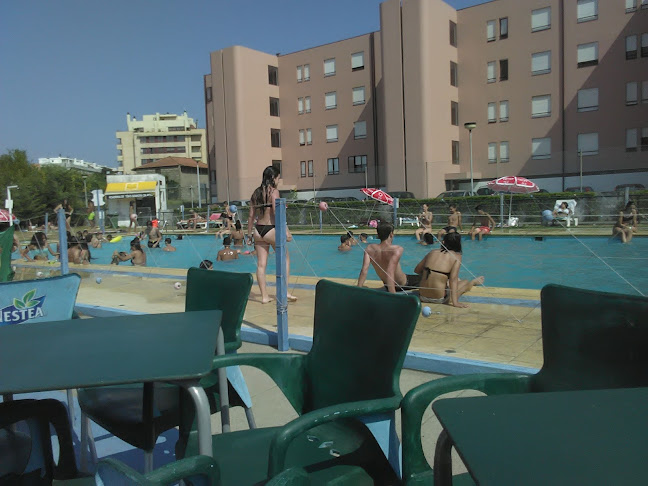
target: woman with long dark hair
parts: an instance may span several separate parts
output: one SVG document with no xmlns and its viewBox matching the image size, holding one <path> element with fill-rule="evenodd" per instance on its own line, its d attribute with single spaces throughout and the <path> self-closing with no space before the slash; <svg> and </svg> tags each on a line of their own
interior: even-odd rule
<svg viewBox="0 0 648 486">
<path fill-rule="evenodd" d="M 272 300 L 267 293 L 266 278 L 266 269 L 270 246 L 275 247 L 275 200 L 280 196 L 277 187 L 277 182 L 280 172 L 275 166 L 269 166 L 264 169 L 261 184 L 252 194 L 248 224 L 247 236 L 249 242 L 254 236 L 254 243 L 257 254 L 257 279 L 261 294 L 262 304 L 268 303 Z M 288 281 L 289 267 L 290 263 L 288 251 L 286 251 L 286 282 Z M 288 293 L 287 299 L 291 302 L 297 301 L 296 297 Z M 286 230 L 290 242 L 290 233 Z"/>
</svg>

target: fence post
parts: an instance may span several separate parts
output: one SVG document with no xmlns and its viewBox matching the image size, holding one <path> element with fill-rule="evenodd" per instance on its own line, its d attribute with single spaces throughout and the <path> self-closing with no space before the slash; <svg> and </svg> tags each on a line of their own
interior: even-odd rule
<svg viewBox="0 0 648 486">
<path fill-rule="evenodd" d="M 321 210 L 318 211 L 319 215 L 319 227 L 320 233 L 322 233 L 323 227 L 323 211 Z"/>
<path fill-rule="evenodd" d="M 394 228 L 398 227 L 398 214 L 399 202 L 399 198 L 394 198 L 393 223 Z"/>
<path fill-rule="evenodd" d="M 58 217 L 59 245 L 60 255 L 59 253 L 60 270 L 62 275 L 65 275 L 69 273 L 68 249 L 67 234 L 65 212 L 63 208 L 58 210 L 57 218 Z"/>
<path fill-rule="evenodd" d="M 276 265 L 276 294 L 277 322 L 278 351 L 287 351 L 289 347 L 288 329 L 287 296 L 286 241 L 286 198 L 277 198 L 275 201 L 275 243 Z"/>
<path fill-rule="evenodd" d="M 49 216 L 47 212 L 45 213 L 44 226 L 44 232 L 46 236 L 48 233 L 48 228 L 49 224 L 48 217 Z"/>
<path fill-rule="evenodd" d="M 500 227 L 503 228 L 504 226 L 504 194 L 502 193 L 500 193 Z"/>
</svg>

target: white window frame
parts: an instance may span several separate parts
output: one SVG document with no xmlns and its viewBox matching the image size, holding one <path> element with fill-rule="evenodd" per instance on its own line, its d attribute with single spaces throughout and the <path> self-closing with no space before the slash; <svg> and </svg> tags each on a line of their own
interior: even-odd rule
<svg viewBox="0 0 648 486">
<path fill-rule="evenodd" d="M 626 60 L 637 59 L 638 57 L 638 40 L 639 40 L 637 35 L 633 34 L 625 37 L 625 56 Z"/>
<path fill-rule="evenodd" d="M 336 142 L 338 141 L 338 125 L 336 124 L 334 125 L 327 125 L 326 128 L 326 137 L 327 143 Z"/>
<path fill-rule="evenodd" d="M 310 81 L 310 64 L 304 64 L 303 67 L 303 82 Z"/>
<path fill-rule="evenodd" d="M 495 142 L 489 142 L 488 145 L 487 155 L 488 159 L 488 163 L 491 164 L 497 163 L 497 143 Z"/>
<path fill-rule="evenodd" d="M 337 73 L 336 72 L 335 58 L 324 59 L 324 77 L 333 76 Z"/>
<path fill-rule="evenodd" d="M 367 155 L 357 155 L 353 156 L 348 156 L 348 169 L 349 173 L 362 173 L 366 172 L 367 168 Z M 356 164 L 359 160 L 360 164 Z"/>
<path fill-rule="evenodd" d="M 352 71 L 354 71 L 363 70 L 365 66 L 364 57 L 364 51 L 359 51 L 361 52 L 352 53 L 351 56 L 351 65 Z"/>
<path fill-rule="evenodd" d="M 577 22 L 580 23 L 597 20 L 598 18 L 598 0 L 577 0 Z"/>
<path fill-rule="evenodd" d="M 300 161 L 300 176 L 301 178 L 305 178 L 306 176 L 306 161 Z"/>
<path fill-rule="evenodd" d="M 494 102 L 489 102 L 487 105 L 487 120 L 489 124 L 492 123 L 496 123 L 497 121 L 496 108 L 496 103 Z"/>
<path fill-rule="evenodd" d="M 532 118 L 551 117 L 551 96 L 552 95 L 548 94 L 533 96 L 531 102 L 531 114 Z"/>
<path fill-rule="evenodd" d="M 366 121 L 364 120 L 361 120 L 354 122 L 354 139 L 358 140 L 359 139 L 366 139 L 367 137 L 367 128 Z"/>
<path fill-rule="evenodd" d="M 353 105 L 362 105 L 366 103 L 366 97 L 365 86 L 359 86 L 361 87 L 356 87 L 352 88 L 352 99 Z"/>
<path fill-rule="evenodd" d="M 579 90 L 577 96 L 577 111 L 580 112 L 598 111 L 599 105 L 599 88 L 588 88 Z"/>
<path fill-rule="evenodd" d="M 550 29 L 551 27 L 551 7 L 546 7 L 538 9 L 532 10 L 531 15 L 531 32 L 538 32 Z M 543 18 L 547 15 L 548 19 L 546 22 Z"/>
<path fill-rule="evenodd" d="M 309 160 L 307 161 L 308 165 L 308 177 L 314 177 L 314 164 L 313 160 Z"/>
<path fill-rule="evenodd" d="M 298 114 L 300 115 L 304 113 L 304 98 L 300 97 L 298 99 Z"/>
<path fill-rule="evenodd" d="M 339 168 L 339 160 L 338 156 L 333 158 L 328 158 L 327 161 L 327 175 L 337 175 L 340 173 Z"/>
<path fill-rule="evenodd" d="M 635 12 L 637 9 L 637 0 L 626 0 L 625 4 L 626 6 L 625 10 L 627 14 L 628 13 Z"/>
<path fill-rule="evenodd" d="M 593 42 L 580 44 L 577 47 L 577 62 L 579 68 L 584 67 L 593 66 L 598 64 L 599 58 L 598 41 Z M 592 48 L 594 52 L 594 57 L 592 58 L 586 56 Z"/>
<path fill-rule="evenodd" d="M 496 31 L 497 21 L 495 20 L 488 20 L 486 23 L 486 38 L 487 42 L 492 42 L 496 40 Z"/>
<path fill-rule="evenodd" d="M 496 61 L 491 61 L 487 62 L 487 83 L 492 83 L 496 82 L 497 78 L 496 69 Z"/>
<path fill-rule="evenodd" d="M 306 96 L 304 99 L 305 106 L 303 107 L 305 108 L 304 111 L 306 113 L 311 113 L 311 98 L 310 96 Z"/>
<path fill-rule="evenodd" d="M 577 147 L 578 153 L 584 156 L 591 156 L 598 155 L 599 151 L 598 132 L 592 132 L 588 133 L 579 133 L 577 139 Z"/>
<path fill-rule="evenodd" d="M 499 122 L 508 122 L 509 118 L 509 101 L 507 100 L 503 100 L 499 102 Z"/>
<path fill-rule="evenodd" d="M 327 110 L 336 109 L 337 107 L 337 93 L 336 91 L 333 91 L 325 93 L 325 109 Z"/>
<path fill-rule="evenodd" d="M 537 52 L 532 54 L 531 59 L 531 72 L 533 76 L 547 74 L 551 72 L 551 51 L 549 50 L 547 51 Z M 546 62 L 543 61 L 546 59 Z"/>
<path fill-rule="evenodd" d="M 626 139 L 625 148 L 626 152 L 636 152 L 638 149 L 638 128 L 630 128 L 626 130 Z"/>
<path fill-rule="evenodd" d="M 297 83 L 301 83 L 303 79 L 303 67 L 302 65 L 298 65 L 296 69 L 297 69 L 296 76 L 297 74 Z"/>
<path fill-rule="evenodd" d="M 549 159 L 552 157 L 551 152 L 551 137 L 546 137 L 544 138 L 533 138 L 531 147 L 532 159 L 538 160 L 545 159 Z"/>
<path fill-rule="evenodd" d="M 306 145 L 312 145 L 312 130 L 311 128 L 307 128 L 306 131 Z"/>
<path fill-rule="evenodd" d="M 501 141 L 499 147 L 499 159 L 500 163 L 508 163 L 510 160 L 510 145 L 508 141 Z"/>
<path fill-rule="evenodd" d="M 634 81 L 626 83 L 626 89 L 625 102 L 626 106 L 632 106 L 638 104 L 638 82 Z"/>
<path fill-rule="evenodd" d="M 305 138 L 305 130 L 303 129 L 299 129 L 299 146 L 304 146 L 306 145 Z"/>
</svg>

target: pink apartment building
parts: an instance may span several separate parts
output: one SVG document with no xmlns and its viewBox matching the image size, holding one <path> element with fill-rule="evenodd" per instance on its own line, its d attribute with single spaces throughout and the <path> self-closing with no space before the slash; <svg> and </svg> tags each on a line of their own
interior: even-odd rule
<svg viewBox="0 0 648 486">
<path fill-rule="evenodd" d="M 271 55 L 236 45 L 210 53 L 211 73 L 204 77 L 211 191 L 220 200 L 247 199 L 258 184 L 264 167 L 271 164 L 281 166 L 281 190 L 297 192 L 300 199 L 325 196 L 358 196 L 360 187 L 381 187 L 391 191 L 410 191 L 418 198 L 434 197 L 446 189 L 469 189 L 471 176 L 471 148 L 465 123 L 472 122 L 472 175 L 475 183 L 504 175 L 524 175 L 552 192 L 582 183 L 599 191 L 612 190 L 616 184 L 632 182 L 648 183 L 648 0 L 498 0 L 457 11 L 441 0 L 387 0 L 380 4 L 380 31 L 284 55 Z"/>
</svg>

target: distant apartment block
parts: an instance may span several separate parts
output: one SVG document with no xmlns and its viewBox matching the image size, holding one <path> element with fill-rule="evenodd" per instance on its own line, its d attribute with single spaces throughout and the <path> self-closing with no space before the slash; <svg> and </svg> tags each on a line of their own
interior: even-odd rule
<svg viewBox="0 0 648 486">
<path fill-rule="evenodd" d="M 81 159 L 71 158 L 58 156 L 60 157 L 42 158 L 38 158 L 38 164 L 41 166 L 61 167 L 66 169 L 89 173 L 109 173 L 116 170 L 114 167 L 109 167 L 90 162 L 87 162 Z"/>
<path fill-rule="evenodd" d="M 205 129 L 199 129 L 193 118 L 188 118 L 186 111 L 182 115 L 168 114 L 143 115 L 141 121 L 127 113 L 127 130 L 116 132 L 119 170 L 126 174 L 134 173 L 134 169 L 170 156 L 189 158 L 199 162 L 207 162 L 207 153 Z"/>
<path fill-rule="evenodd" d="M 387 0 L 380 5 L 380 31 L 284 55 L 271 55 L 235 45 L 210 54 L 211 72 L 204 77 L 210 183 L 219 200 L 248 198 L 258 184 L 264 167 L 271 164 L 281 167 L 281 190 L 296 190 L 304 197 L 339 194 L 350 195 L 365 185 L 412 192 L 418 197 L 433 197 L 447 189 L 469 189 L 471 172 L 476 183 L 505 175 L 522 175 L 553 191 L 576 185 L 582 173 L 585 184 L 603 192 L 622 182 L 648 182 L 648 0 L 497 0 L 457 11 L 441 0 Z M 473 122 L 472 154 L 466 122 Z"/>
</svg>

